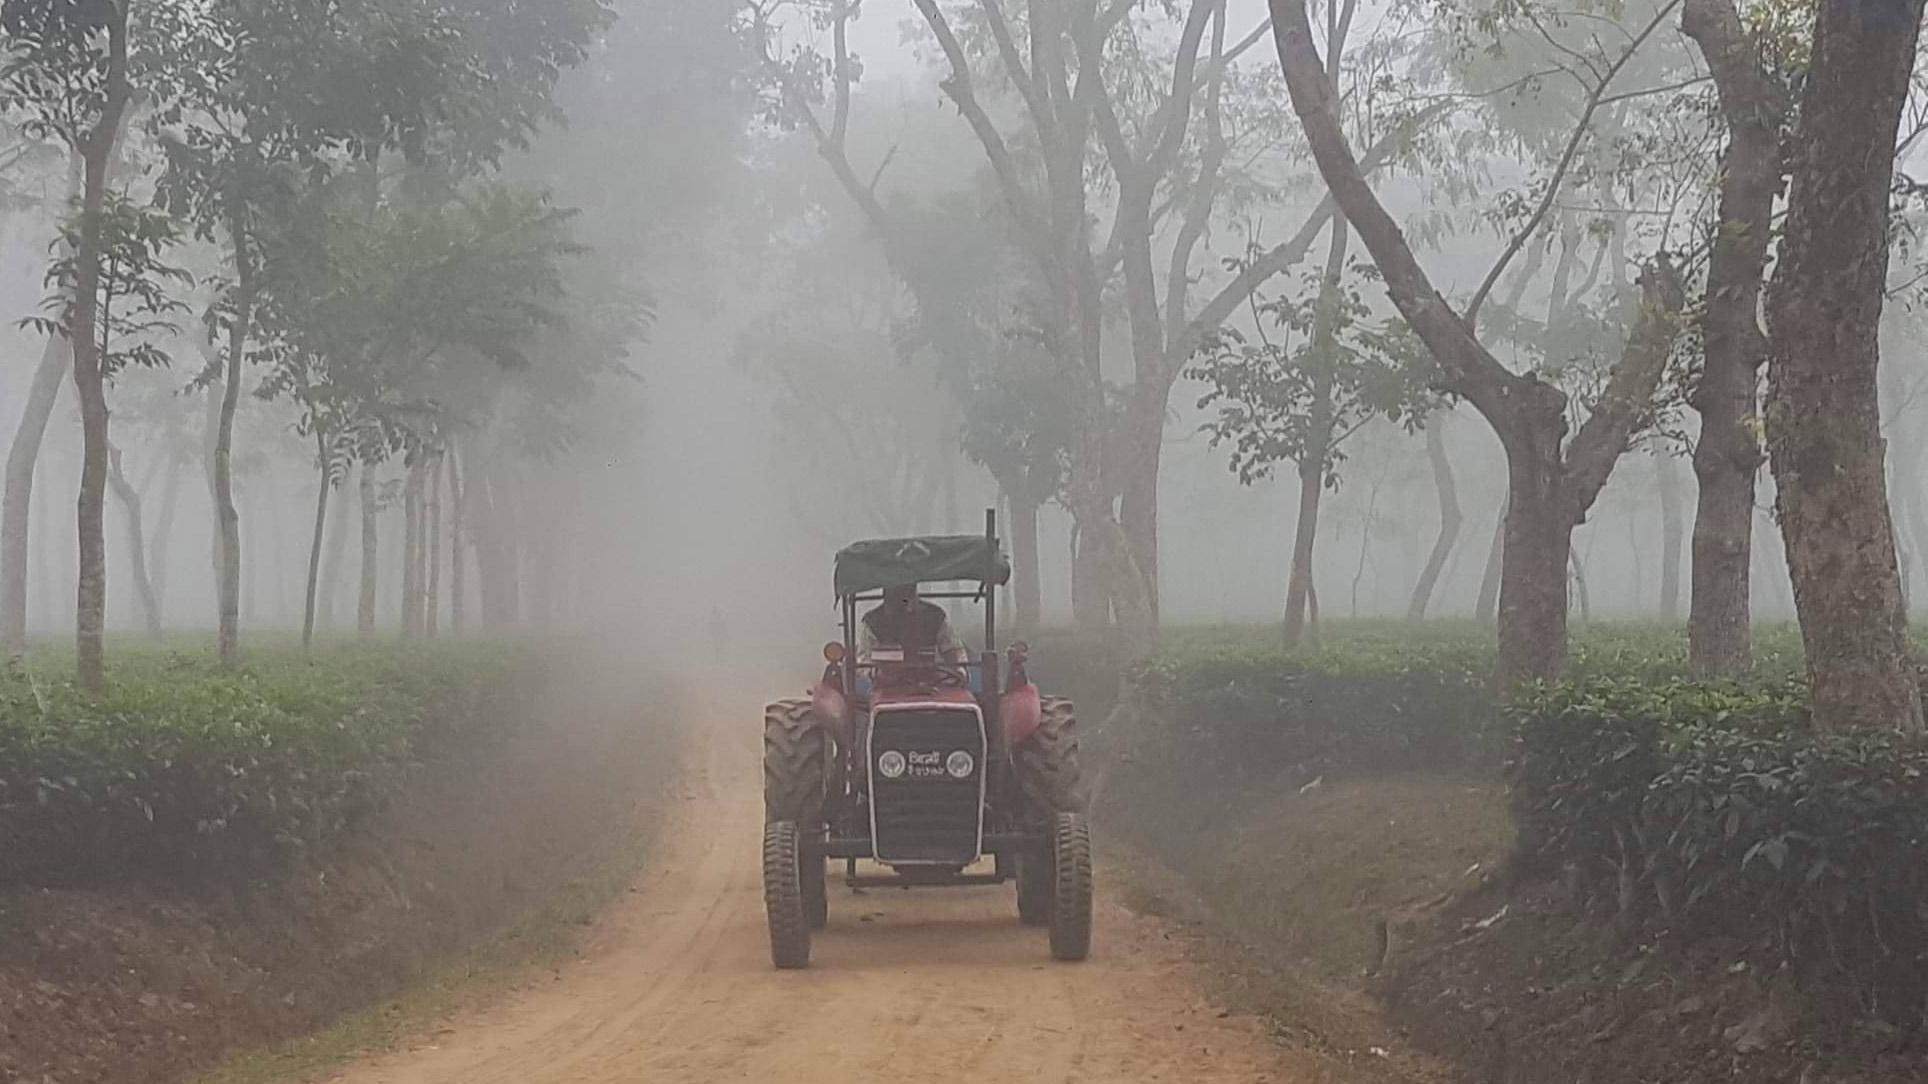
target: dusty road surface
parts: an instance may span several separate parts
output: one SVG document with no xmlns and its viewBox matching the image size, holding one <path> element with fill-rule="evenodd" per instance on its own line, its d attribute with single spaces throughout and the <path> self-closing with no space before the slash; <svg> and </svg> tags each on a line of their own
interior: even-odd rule
<svg viewBox="0 0 1928 1084">
<path fill-rule="evenodd" d="M 779 973 L 770 967 L 760 888 L 760 776 L 751 708 L 707 714 L 709 739 L 700 739 L 650 873 L 592 936 L 581 960 L 506 995 L 494 1006 L 448 1022 L 401 1052 L 368 1060 L 330 1078 L 343 1084 L 829 1084 L 972 1082 L 1172 1082 L 1176 1084 L 1310 1084 L 1251 1020 L 1220 1016 L 1199 991 L 1179 950 L 1156 925 L 1101 897 L 1093 958 L 1075 966 L 1050 962 L 1043 931 L 1018 926 L 1012 888 L 852 892 L 833 882 L 831 927 L 817 935 L 811 970 Z"/>
</svg>

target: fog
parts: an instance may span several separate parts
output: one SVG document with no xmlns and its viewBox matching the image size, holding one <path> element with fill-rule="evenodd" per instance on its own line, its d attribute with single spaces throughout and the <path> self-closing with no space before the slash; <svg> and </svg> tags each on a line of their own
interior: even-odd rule
<svg viewBox="0 0 1928 1084">
<path fill-rule="evenodd" d="M 546 192 L 580 246 L 566 284 L 621 282 L 646 302 L 622 337 L 620 366 L 569 392 L 566 441 L 503 455 L 523 501 L 512 544 L 522 598 L 505 622 L 606 631 L 668 645 L 722 625 L 741 638 L 829 627 L 831 555 L 862 536 L 977 531 L 986 507 L 1011 515 L 1011 496 L 966 430 L 987 428 L 1036 451 L 1021 402 L 1035 389 L 997 366 L 1061 363 L 1047 289 L 983 144 L 946 86 L 950 61 L 913 4 L 624 0 L 551 89 L 555 109 L 469 181 Z M 1509 30 L 1490 53 L 1396 4 L 1349 8 L 1348 122 L 1361 145 L 1401 123 L 1413 126 L 1375 185 L 1445 297 L 1463 301 L 1502 263 L 1481 327 L 1496 358 L 1568 389 L 1576 429 L 1627 339 L 1627 293 L 1655 252 L 1676 252 L 1694 289 L 1703 281 L 1716 132 L 1704 67 L 1675 23 L 1648 4 L 1598 17 L 1612 28 L 1533 42 Z M 1079 522 L 1117 517 L 1165 623 L 1278 622 L 1285 608 L 1304 496 L 1292 436 L 1243 415 L 1247 434 L 1272 448 L 1242 482 L 1220 395 L 1199 370 L 1210 344 L 1181 359 L 1169 395 L 1144 400 L 1129 265 L 1105 252 L 1126 193 L 1101 136 L 1083 147 L 1088 251 L 1100 265 L 1101 368 L 1119 412 L 1096 424 L 1117 440 L 1108 494 L 1077 496 L 1086 451 L 1073 433 L 1038 504 L 1035 624 L 1070 624 Z M 1424 406 L 1377 403 L 1362 389 L 1329 425 L 1346 436 L 1323 479 L 1310 578 L 1319 619 L 1405 617 L 1441 525 L 1426 429 L 1436 429 L 1463 518 L 1426 614 L 1467 618 L 1478 614 L 1506 498 L 1506 459 L 1490 425 L 1437 379 Z M 1281 81 L 1264 3 L 1237 0 L 1211 26 L 1200 55 L 1253 38 L 1201 92 L 1164 174 L 1153 178 L 1152 290 L 1189 284 L 1189 321 L 1250 257 L 1297 232 L 1326 195 Z M 232 271 L 217 230 L 188 230 L 169 257 L 193 273 L 171 334 L 147 331 L 169 363 L 125 368 L 110 379 L 111 440 L 144 507 L 146 561 L 171 630 L 216 624 L 216 533 L 204 432 L 212 348 L 197 325 Z M 1576 619 L 1676 618 L 1686 614 L 1699 418 L 1685 403 L 1699 361 L 1683 346 L 1572 542 L 1570 595 Z M 243 624 L 260 630 L 300 627 L 317 488 L 314 445 L 266 365 L 247 368 L 235 430 Z M 27 618 L 36 637 L 74 631 L 74 503 L 82 465 L 81 419 L 69 386 L 56 404 L 34 476 Z M 10 136 L 34 149 L 10 166 L 0 306 L 20 320 L 42 311 L 67 177 L 62 150 L 17 121 Z M 1915 253 L 1903 242 L 1887 327 L 1885 415 L 1904 575 L 1918 576 L 1921 330 L 1902 276 Z M 1128 140 L 1150 146 L 1189 5 L 1132 7 L 1115 77 Z M 353 629 L 360 553 L 356 474 L 365 467 L 393 490 L 409 471 L 405 440 L 337 475 L 320 572 L 322 629 Z M 1200 331 L 1229 350 L 1283 336 L 1285 357 L 1307 333 L 1259 306 L 1296 303 L 1313 320 L 1330 233 L 1321 227 L 1306 250 Z M 979 103 L 1029 193 L 1045 184 L 1034 127 L 971 5 L 940 5 L 960 22 Z M 1401 321 L 1357 242 L 1342 259 L 1356 362 Z M 1756 618 L 1790 617 L 1793 599 L 1763 473 L 1754 531 L 1752 598 Z M 48 328 L 9 321 L 0 331 L 0 431 L 18 429 Z M 401 621 L 406 502 L 391 492 L 377 522 L 379 623 Z M 122 504 L 108 498 L 108 626 L 142 628 Z M 117 186 L 135 202 L 159 199 L 168 133 L 137 116 Z M 1155 516 L 1133 508 L 1125 463 L 1144 459 L 1142 412 L 1159 414 Z M 1583 75 L 1548 62 L 1563 49 L 1586 51 L 1585 72 L 1614 67 L 1603 109 Z M 1200 196 L 1210 118 L 1230 152 L 1215 190 Z M 852 79 L 841 119 L 833 49 L 844 20 Z M 861 193 L 906 226 L 893 241 L 853 196 Z M 829 124 L 853 177 L 843 180 L 813 127 Z M 532 372 L 578 348 L 563 342 L 527 352 Z M 454 442 L 494 440 L 481 420 L 456 419 Z M 1169 248 L 1194 227 L 1196 251 L 1167 268 Z M 959 313 L 932 313 L 931 292 L 961 297 Z M 467 544 L 448 526 L 432 565 Z M 445 627 L 455 598 L 446 584 L 432 603 Z M 466 608 L 479 613 L 482 576 L 470 575 Z"/>
</svg>

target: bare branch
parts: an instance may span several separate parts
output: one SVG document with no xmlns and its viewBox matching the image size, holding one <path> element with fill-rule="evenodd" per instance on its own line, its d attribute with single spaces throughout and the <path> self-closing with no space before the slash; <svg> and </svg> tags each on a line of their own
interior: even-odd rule
<svg viewBox="0 0 1928 1084">
<path fill-rule="evenodd" d="M 1038 84 L 1026 68 L 999 0 L 978 0 L 1008 75 L 1026 104 L 1034 122 L 1048 140 L 1055 127 L 1055 120 L 1050 105 L 1048 94 L 1041 94 Z"/>
<path fill-rule="evenodd" d="M 935 34 L 951 68 L 951 75 L 939 84 L 957 106 L 972 128 L 990 161 L 1005 201 L 1023 236 L 1040 243 L 1044 237 L 1042 221 L 1022 183 L 1015 161 L 994 122 L 974 96 L 968 57 L 935 0 L 913 0 Z"/>
<path fill-rule="evenodd" d="M 1590 128 L 1593 117 L 1602 104 L 1605 92 L 1646 41 L 1679 6 L 1680 0 L 1669 0 L 1629 43 L 1592 89 L 1552 175 L 1548 179 L 1546 191 L 1539 205 L 1523 227 L 1514 236 L 1487 275 L 1466 308 L 1465 320 L 1476 321 L 1479 309 L 1496 284 L 1507 266 L 1545 219 Z"/>
<path fill-rule="evenodd" d="M 1711 74 L 1701 74 L 1666 85 L 1625 92 L 1600 98 L 1599 106 L 1605 106 L 1643 98 L 1672 93 L 1713 81 Z"/>
<path fill-rule="evenodd" d="M 1217 198 L 1228 150 L 1223 129 L 1222 96 L 1225 61 L 1225 22 L 1222 10 L 1213 27 L 1211 77 L 1205 89 L 1204 118 L 1206 127 L 1205 140 L 1198 173 L 1193 185 L 1190 199 L 1171 253 L 1167 272 L 1165 334 L 1168 343 L 1181 334 L 1188 310 L 1191 260 L 1208 227 Z"/>
<path fill-rule="evenodd" d="M 834 18 L 833 39 L 833 78 L 835 91 L 834 108 L 830 137 L 840 147 L 846 143 L 851 97 L 851 79 L 848 50 L 847 32 L 853 6 L 846 1 L 839 4 Z"/>
<path fill-rule="evenodd" d="M 1607 480 L 1619 456 L 1626 450 L 1635 429 L 1650 410 L 1654 391 L 1670 357 L 1685 299 L 1684 283 L 1671 261 L 1662 255 L 1641 277 L 1642 301 L 1639 316 L 1621 359 L 1613 368 L 1606 390 L 1570 443 L 1566 456 L 1566 474 L 1580 509 L 1588 508 Z"/>
<path fill-rule="evenodd" d="M 1232 280 L 1224 285 L 1187 325 L 1183 335 L 1171 338 L 1168 348 L 1169 364 L 1174 371 L 1181 369 L 1207 333 L 1221 325 L 1267 281 L 1302 261 L 1340 207 L 1330 193 L 1309 215 L 1294 235 L 1246 265 Z M 1387 134 L 1369 149 L 1363 162 L 1355 164 L 1362 182 L 1397 156 L 1399 147 L 1413 134 L 1447 112 L 1449 107 L 1443 103 L 1430 106 Z"/>
</svg>

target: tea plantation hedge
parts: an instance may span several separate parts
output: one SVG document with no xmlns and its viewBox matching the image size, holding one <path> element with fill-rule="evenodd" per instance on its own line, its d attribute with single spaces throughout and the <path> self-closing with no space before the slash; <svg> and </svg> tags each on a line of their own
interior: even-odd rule
<svg viewBox="0 0 1928 1084">
<path fill-rule="evenodd" d="M 1796 633 L 1783 627 L 1761 630 L 1754 672 L 1732 682 L 1697 682 L 1686 665 L 1684 638 L 1675 629 L 1599 626 L 1577 630 L 1570 678 L 1501 703 L 1492 690 L 1493 648 L 1489 633 L 1466 626 L 1357 625 L 1332 629 L 1317 648 L 1285 653 L 1249 630 L 1191 630 L 1174 635 L 1161 655 L 1137 667 L 1132 679 L 1137 705 L 1104 739 L 1143 767 L 1186 786 L 1288 783 L 1328 774 L 1392 770 L 1505 771 L 1517 822 L 1522 870 L 1560 878 L 1574 889 L 1578 905 L 1643 938 L 1719 939 L 1770 972 L 1786 965 L 1818 988 L 1845 991 L 1859 1010 L 1899 1022 L 1920 1020 L 1928 1001 L 1928 743 L 1891 734 L 1820 735 L 1810 729 Z"/>
<path fill-rule="evenodd" d="M 533 656 L 508 646 L 470 643 L 457 645 L 328 646 L 308 655 L 293 649 L 259 650 L 241 670 L 225 671 L 204 654 L 122 650 L 105 695 L 87 696 L 64 678 L 71 668 L 55 662 L 0 671 L 0 887 L 79 884 L 132 877 L 173 877 L 252 869 L 329 841 L 377 809 L 405 783 L 410 767 L 446 742 L 479 740 L 483 730 L 512 716 L 515 692 L 537 668 Z"/>
</svg>

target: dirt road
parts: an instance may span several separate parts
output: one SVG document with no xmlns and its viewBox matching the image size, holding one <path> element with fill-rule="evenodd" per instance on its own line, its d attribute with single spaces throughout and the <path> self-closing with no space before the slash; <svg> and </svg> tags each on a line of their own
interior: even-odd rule
<svg viewBox="0 0 1928 1084">
<path fill-rule="evenodd" d="M 595 932 L 581 960 L 423 1038 L 411 1049 L 367 1061 L 331 1078 L 341 1084 L 633 1084 L 1027 1082 L 1308 1083 L 1250 1019 L 1221 1018 L 1193 984 L 1181 953 L 1156 925 L 1102 899 L 1093 958 L 1078 966 L 1050 963 L 1043 931 L 1019 927 L 1011 888 L 854 894 L 833 883 L 831 927 L 817 936 L 812 969 L 779 974 L 770 967 L 762 909 L 758 847 L 761 811 L 755 748 L 732 737 L 697 749 L 652 871 Z M 745 733 L 734 717 L 715 733 Z"/>
</svg>

